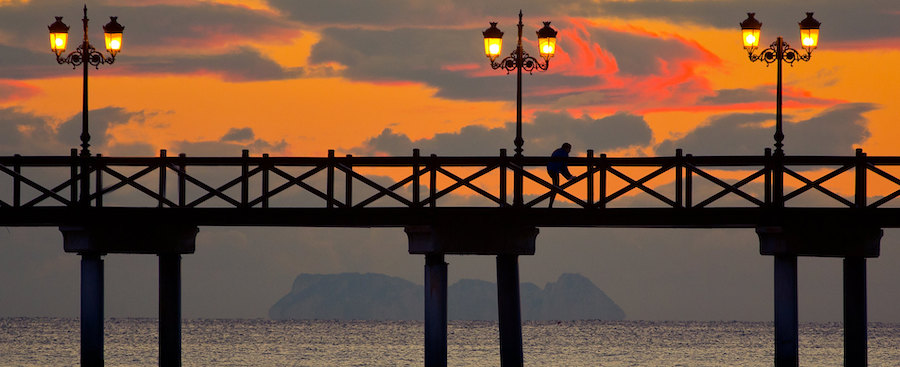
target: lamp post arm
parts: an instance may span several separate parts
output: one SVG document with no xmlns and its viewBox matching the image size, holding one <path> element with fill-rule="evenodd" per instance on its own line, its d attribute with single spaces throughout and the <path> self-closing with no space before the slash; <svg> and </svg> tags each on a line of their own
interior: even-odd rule
<svg viewBox="0 0 900 367">
<path fill-rule="evenodd" d="M 768 65 L 780 61 L 785 62 L 792 66 L 794 62 L 801 61 L 809 61 L 811 58 L 811 53 L 809 50 L 804 54 L 791 47 L 788 43 L 784 41 L 782 37 L 778 37 L 768 48 L 762 50 L 757 54 L 752 51 L 747 52 L 750 62 L 764 62 Z"/>
<path fill-rule="evenodd" d="M 518 60 L 518 52 L 514 52 L 507 57 L 499 61 L 495 61 L 491 62 L 491 67 L 494 69 L 501 69 L 506 70 L 508 74 L 513 71 L 518 69 L 520 65 L 523 70 L 532 75 L 535 70 L 546 71 L 549 66 L 549 61 L 541 62 L 542 61 L 531 56 L 526 52 L 522 52 L 522 61 Z"/>
</svg>

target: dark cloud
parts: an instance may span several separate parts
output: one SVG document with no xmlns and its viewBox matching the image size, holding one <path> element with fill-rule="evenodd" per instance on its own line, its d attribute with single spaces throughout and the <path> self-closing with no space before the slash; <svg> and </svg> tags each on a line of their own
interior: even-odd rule
<svg viewBox="0 0 900 367">
<path fill-rule="evenodd" d="M 734 104 L 763 101 L 773 101 L 774 97 L 770 86 L 762 86 L 755 89 L 744 89 L 742 88 L 717 90 L 714 95 L 707 96 L 703 97 L 698 100 L 698 104 L 709 105 Z"/>
<path fill-rule="evenodd" d="M 733 0 L 668 1 L 640 0 L 638 1 L 610 1 L 598 3 L 598 7 L 607 15 L 629 18 L 643 18 L 652 17 L 666 19 L 678 22 L 688 22 L 735 30 L 737 45 L 739 23 L 745 19 L 747 12 L 756 12 L 756 18 L 763 23 L 762 33 L 764 41 L 773 42 L 778 35 L 783 36 L 787 42 L 799 42 L 798 22 L 805 17 L 805 12 L 815 12 L 816 19 L 822 22 L 822 37 L 819 44 L 826 47 L 829 41 L 850 41 L 869 40 L 900 37 L 900 3 L 892 0 L 861 0 L 857 1 L 829 0 L 818 1 L 813 4 L 806 2 L 786 2 L 778 0 L 762 0 L 749 3 Z"/>
<path fill-rule="evenodd" d="M 71 66 L 60 66 L 54 60 L 55 56 L 51 52 L 43 53 L 38 53 L 24 48 L 0 45 L 0 64 L 0 78 L 5 79 L 24 79 L 54 75 L 71 74 Z"/>
<path fill-rule="evenodd" d="M 246 141 L 254 139 L 254 133 L 252 129 L 253 128 L 246 127 L 242 128 L 232 128 L 219 140 L 222 142 L 239 142 Z"/>
<path fill-rule="evenodd" d="M 131 112 L 119 107 L 108 107 L 96 110 L 90 110 L 88 115 L 89 119 L 89 124 L 90 144 L 94 147 L 105 147 L 110 139 L 109 128 L 114 125 L 123 124 L 127 123 L 133 120 L 143 120 L 144 115 L 143 112 Z M 80 112 L 63 123 L 58 127 L 56 137 L 58 141 L 67 143 L 73 146 L 79 145 L 82 128 L 82 114 Z"/>
<path fill-rule="evenodd" d="M 246 127 L 244 128 L 232 128 L 217 141 L 180 141 L 174 143 L 173 150 L 178 152 L 196 156 L 235 156 L 240 155 L 241 150 L 248 149 L 252 154 L 271 153 L 276 153 L 284 151 L 287 147 L 287 142 L 283 139 L 277 142 L 271 142 L 261 139 L 254 139 L 255 135 L 252 128 Z"/>
<path fill-rule="evenodd" d="M 0 154 L 7 155 L 17 154 L 28 155 L 68 155 L 71 148 L 77 148 L 81 145 L 82 113 L 74 115 L 57 126 L 52 118 L 22 111 L 15 108 L 0 109 Z M 142 123 L 147 116 L 144 111 L 129 111 L 119 107 L 108 107 L 89 111 L 90 149 L 92 153 L 112 154 L 145 155 L 153 154 L 153 149 L 144 143 L 111 144 L 109 130 L 112 126 L 133 122 Z"/>
<path fill-rule="evenodd" d="M 131 4 L 108 2 L 104 4 L 90 4 L 88 15 L 90 22 L 89 37 L 96 48 L 103 45 L 102 25 L 109 23 L 109 16 L 117 16 L 119 21 L 125 28 L 123 43 L 123 53 L 129 54 L 168 53 L 199 47 L 227 47 L 252 41 L 287 42 L 286 34 L 300 33 L 294 24 L 268 12 L 252 10 L 245 7 L 216 4 L 211 2 L 196 2 L 189 5 L 173 5 L 161 4 L 144 6 Z M 45 50 L 49 53 L 47 26 L 54 21 L 54 16 L 63 16 L 63 21 L 70 26 L 69 51 L 73 50 L 83 31 L 81 20 L 83 16 L 82 4 L 63 0 L 42 0 L 4 6 L 0 16 L 0 30 L 19 46 L 24 46 L 32 50 Z"/>
<path fill-rule="evenodd" d="M 120 73 L 180 74 L 184 73 L 193 74 L 213 74 L 220 75 L 224 80 L 234 82 L 268 80 L 276 80 L 306 76 L 308 72 L 303 68 L 284 68 L 274 61 L 266 57 L 256 50 L 248 47 L 242 47 L 222 54 L 207 55 L 177 56 L 163 58 L 151 57 L 144 57 L 130 62 Z"/>
<path fill-rule="evenodd" d="M 506 1 L 455 0 L 445 1 L 387 0 L 336 0 L 328 1 L 306 0 L 270 0 L 268 4 L 278 9 L 292 19 L 311 25 L 338 25 L 349 26 L 394 27 L 422 26 L 431 27 L 438 25 L 450 26 L 495 20 L 499 17 L 512 23 L 518 9 L 522 9 L 527 19 L 551 16 L 581 16 L 598 14 L 595 3 L 591 1 L 575 0 L 549 1 L 529 0 L 512 2 Z"/>
<path fill-rule="evenodd" d="M 596 119 L 585 116 L 577 119 L 566 113 L 538 112 L 532 123 L 523 125 L 523 134 L 526 142 L 523 147 L 526 155 L 547 155 L 564 142 L 572 143 L 575 152 L 583 152 L 589 149 L 595 149 L 598 153 L 615 149 L 649 144 L 651 137 L 651 130 L 642 117 L 623 113 Z M 368 154 L 385 153 L 393 155 L 408 155 L 413 148 L 419 148 L 423 154 L 456 155 L 497 155 L 500 148 L 507 148 L 509 155 L 513 154 L 515 131 L 515 123 L 507 123 L 504 127 L 492 128 L 476 125 L 465 126 L 459 132 L 437 134 L 433 137 L 413 141 L 403 134 L 386 129 L 379 135 L 367 140 L 362 146 L 352 149 L 357 154 Z"/>
<path fill-rule="evenodd" d="M 148 74 L 209 74 L 220 75 L 225 81 L 236 82 L 268 80 L 277 80 L 313 76 L 328 76 L 336 74 L 328 65 L 307 68 L 301 67 L 285 68 L 253 48 L 247 47 L 239 47 L 216 54 L 153 56 L 147 56 L 120 54 L 115 64 L 103 67 L 103 75 Z M 57 65 L 53 60 L 53 55 L 39 54 L 25 49 L 0 45 L 0 52 L 10 57 L 0 58 L 0 78 L 15 79 L 31 79 L 35 78 L 76 75 L 81 72 L 81 66 L 75 70 L 69 65 Z M 124 57 L 128 62 L 122 62 Z"/>
<path fill-rule="evenodd" d="M 207 2 L 186 6 L 162 5 L 140 6 L 92 6 L 88 13 L 91 19 L 89 36 L 94 46 L 103 49 L 101 26 L 109 21 L 105 14 L 118 15 L 118 21 L 125 26 L 123 50 L 118 56 L 116 65 L 108 68 L 110 74 L 133 73 L 206 73 L 219 74 L 229 81 L 270 80 L 330 74 L 326 67 L 313 70 L 301 68 L 284 68 L 247 44 L 256 42 L 285 43 L 300 33 L 295 24 L 263 11 L 255 11 L 242 7 L 212 4 Z M 68 2 L 54 0 L 7 6 L 0 13 L 0 31 L 18 42 L 0 46 L 0 78 L 23 79 L 72 74 L 71 67 L 56 65 L 49 50 L 46 24 L 51 24 L 54 15 L 62 15 L 70 28 L 70 37 L 67 52 L 74 51 L 82 33 L 81 8 Z M 203 53 L 198 54 L 196 49 L 202 49 Z"/>
<path fill-rule="evenodd" d="M 795 155 L 847 155 L 852 154 L 853 145 L 863 143 L 870 135 L 866 125 L 867 119 L 862 115 L 878 107 L 867 103 L 848 103 L 829 108 L 813 118 L 803 121 L 791 122 L 789 116 L 784 119 L 785 153 Z M 774 127 L 763 124 L 772 121 L 772 113 L 751 113 L 749 114 L 730 114 L 717 116 L 680 139 L 663 141 L 656 149 L 657 154 L 670 155 L 677 148 L 682 148 L 688 153 L 710 155 L 759 155 L 765 147 L 771 147 L 774 142 Z"/>
<path fill-rule="evenodd" d="M 0 147 L 4 155 L 21 154 L 25 155 L 45 153 L 47 149 L 57 148 L 56 154 L 66 154 L 67 150 L 61 150 L 61 147 L 57 144 L 55 132 L 45 117 L 23 112 L 15 108 L 0 109 Z"/>
</svg>

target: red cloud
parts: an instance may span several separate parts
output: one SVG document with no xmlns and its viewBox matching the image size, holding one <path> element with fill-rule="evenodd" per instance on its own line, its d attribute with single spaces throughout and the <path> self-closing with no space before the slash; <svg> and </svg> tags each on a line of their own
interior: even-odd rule
<svg viewBox="0 0 900 367">
<path fill-rule="evenodd" d="M 39 88 L 24 82 L 14 81 L 0 81 L 0 103 L 6 103 L 30 98 L 39 93 Z"/>
</svg>

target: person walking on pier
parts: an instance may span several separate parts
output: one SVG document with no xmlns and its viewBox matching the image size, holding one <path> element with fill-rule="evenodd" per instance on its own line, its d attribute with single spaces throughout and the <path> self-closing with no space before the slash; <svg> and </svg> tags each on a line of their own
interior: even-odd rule
<svg viewBox="0 0 900 367">
<path fill-rule="evenodd" d="M 550 158 L 550 161 L 547 165 L 547 170 L 548 174 L 551 178 L 554 189 L 559 188 L 560 174 L 562 174 L 567 180 L 571 180 L 572 176 L 568 169 L 566 160 L 571 150 L 571 145 L 567 141 L 559 148 L 553 151 Z M 551 209 L 556 195 L 556 190 L 551 190 L 549 201 L 549 206 Z"/>
</svg>

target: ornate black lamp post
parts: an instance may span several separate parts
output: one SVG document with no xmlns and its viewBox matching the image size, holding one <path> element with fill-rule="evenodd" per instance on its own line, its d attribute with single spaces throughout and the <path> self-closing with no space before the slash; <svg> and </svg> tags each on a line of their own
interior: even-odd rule
<svg viewBox="0 0 900 367">
<path fill-rule="evenodd" d="M 801 43 L 807 54 L 802 54 L 793 48 L 780 36 L 766 49 L 762 50 L 758 55 L 754 53 L 759 44 L 761 23 L 754 18 L 755 13 L 748 13 L 748 18 L 741 23 L 744 47 L 747 51 L 751 61 L 761 61 L 769 64 L 777 62 L 777 94 L 776 113 L 775 152 L 775 156 L 783 156 L 783 143 L 784 135 L 782 129 L 782 62 L 786 62 L 792 66 L 795 61 L 810 61 L 812 51 L 817 47 L 819 28 L 821 23 L 814 19 L 812 12 L 806 12 L 807 17 L 799 23 L 801 35 Z"/>
<path fill-rule="evenodd" d="M 99 64 L 112 64 L 122 45 L 123 26 L 117 23 L 116 17 L 112 17 L 109 23 L 103 26 L 105 35 L 105 46 L 110 55 L 108 57 L 94 48 L 89 41 L 87 8 L 85 4 L 83 20 L 83 41 L 72 53 L 62 56 L 66 49 L 69 27 L 62 22 L 62 17 L 57 16 L 56 21 L 49 26 L 51 50 L 55 53 L 58 64 L 71 64 L 74 68 L 83 65 L 83 102 L 80 162 L 80 192 L 78 206 L 85 208 L 90 205 L 89 184 L 90 138 L 88 122 L 88 73 L 89 65 L 99 68 Z M 103 254 L 95 251 L 86 251 L 79 254 L 82 255 L 81 272 L 81 366 L 103 366 L 103 278 Z"/>
<path fill-rule="evenodd" d="M 75 69 L 78 65 L 83 65 L 83 94 L 82 131 L 80 136 L 82 149 L 79 155 L 83 158 L 90 157 L 89 145 L 90 136 L 89 132 L 88 105 L 88 73 L 89 65 L 99 68 L 101 64 L 114 64 L 116 54 L 121 50 L 124 27 L 117 22 L 117 17 L 110 17 L 110 22 L 103 26 L 105 37 L 106 50 L 110 53 L 108 57 L 94 48 L 89 41 L 88 34 L 88 26 L 87 9 L 85 4 L 83 22 L 83 41 L 76 49 L 65 56 L 62 56 L 66 48 L 69 27 L 62 22 L 62 17 L 57 16 L 56 21 L 49 26 L 51 50 L 56 54 L 58 64 L 71 64 Z M 88 194 L 87 159 L 82 159 L 81 205 L 88 205 Z"/>
<path fill-rule="evenodd" d="M 755 13 L 748 13 L 748 18 L 741 23 L 743 43 L 751 61 L 762 61 L 768 64 L 777 63 L 777 87 L 775 148 L 772 165 L 773 176 L 772 185 L 772 203 L 775 208 L 784 208 L 783 185 L 784 162 L 782 120 L 782 63 L 785 62 L 793 66 L 793 62 L 810 60 L 812 51 L 817 47 L 820 23 L 812 17 L 813 12 L 806 12 L 807 16 L 799 24 L 801 36 L 801 44 L 807 53 L 803 54 L 789 46 L 780 35 L 769 47 L 758 54 L 753 53 L 759 46 L 761 23 L 754 18 Z M 798 350 L 798 320 L 797 254 L 786 252 L 775 254 L 774 259 L 775 278 L 774 285 L 774 298 L 775 304 L 774 315 L 775 333 L 774 354 L 776 367 L 795 366 L 799 365 Z"/>
<path fill-rule="evenodd" d="M 522 43 L 522 34 L 524 25 L 522 21 L 522 11 L 520 10 L 519 17 L 517 47 L 510 55 L 498 62 L 496 60 L 501 53 L 501 49 L 503 32 L 496 27 L 497 22 L 490 22 L 490 27 L 483 32 L 485 47 L 485 54 L 490 60 L 493 69 L 503 69 L 509 72 L 516 70 L 517 74 L 517 111 L 515 147 L 515 159 L 521 162 L 524 142 L 522 135 L 522 70 L 531 73 L 535 70 L 547 70 L 550 58 L 554 56 L 555 52 L 557 31 L 550 27 L 550 21 L 543 22 L 544 26 L 537 32 L 540 56 L 544 59 L 544 64 L 523 50 Z M 514 206 L 520 206 L 524 204 L 522 196 L 522 174 L 516 171 L 514 182 Z"/>
</svg>

